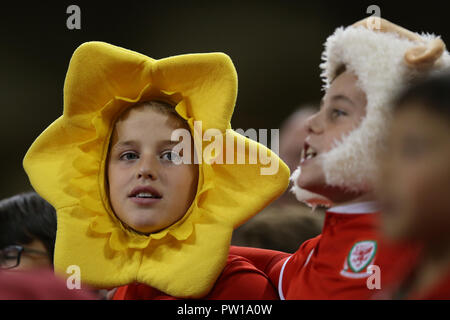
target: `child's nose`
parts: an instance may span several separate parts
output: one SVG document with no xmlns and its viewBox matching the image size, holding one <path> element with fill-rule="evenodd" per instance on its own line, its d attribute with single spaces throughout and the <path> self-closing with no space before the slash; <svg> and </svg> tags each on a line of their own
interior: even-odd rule
<svg viewBox="0 0 450 320">
<path fill-rule="evenodd" d="M 320 114 L 319 112 L 311 116 L 307 119 L 306 125 L 308 133 L 309 134 L 313 133 L 314 134 L 321 134 L 323 131 L 323 126 L 321 123 L 321 119 Z"/>
<path fill-rule="evenodd" d="M 158 177 L 157 171 L 158 171 L 157 167 L 158 165 L 155 161 L 147 160 L 143 159 L 143 161 L 141 161 L 140 165 L 137 171 L 137 178 L 140 179 L 147 179 L 156 180 Z"/>
</svg>

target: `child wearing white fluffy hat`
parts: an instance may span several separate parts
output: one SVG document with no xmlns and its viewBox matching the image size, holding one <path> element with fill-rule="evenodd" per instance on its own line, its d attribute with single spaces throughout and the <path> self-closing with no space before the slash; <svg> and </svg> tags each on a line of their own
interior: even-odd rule
<svg viewBox="0 0 450 320">
<path fill-rule="evenodd" d="M 326 40 L 321 67 L 325 91 L 320 110 L 308 120 L 308 134 L 299 167 L 290 178 L 294 181 L 293 191 L 298 200 L 313 206 L 323 205 L 328 207 L 321 235 L 302 244 L 294 255 L 247 248 L 232 248 L 237 252 L 251 259 L 258 267 L 266 272 L 277 287 L 281 299 L 366 299 L 373 294 L 371 288 L 380 286 L 370 282 L 374 265 L 390 266 L 382 262 L 398 253 L 407 254 L 409 248 L 389 247 L 380 242 L 378 231 L 380 209 L 373 193 L 373 188 L 378 172 L 378 157 L 384 147 L 386 129 L 391 116 L 391 103 L 396 94 L 417 77 L 441 71 L 450 65 L 450 57 L 441 39 L 434 35 L 414 33 L 383 19 L 379 20 L 379 28 L 373 29 L 367 18 L 346 28 L 340 27 Z"/>
</svg>

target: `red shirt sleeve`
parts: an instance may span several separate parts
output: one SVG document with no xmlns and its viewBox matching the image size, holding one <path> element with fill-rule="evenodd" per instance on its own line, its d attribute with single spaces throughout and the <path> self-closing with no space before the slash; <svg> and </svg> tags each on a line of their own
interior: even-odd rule
<svg viewBox="0 0 450 320">
<path fill-rule="evenodd" d="M 267 276 L 246 259 L 235 255 L 229 255 L 227 265 L 221 275 L 218 279 L 215 286 L 206 299 L 219 300 L 270 300 L 279 299 L 276 289 L 271 283 Z"/>
<path fill-rule="evenodd" d="M 291 256 L 291 254 L 274 250 L 255 248 L 248 247 L 230 246 L 230 254 L 238 255 L 246 259 L 254 266 L 268 276 L 271 282 L 275 286 L 277 286 L 279 275 L 283 264 L 285 260 Z"/>
</svg>

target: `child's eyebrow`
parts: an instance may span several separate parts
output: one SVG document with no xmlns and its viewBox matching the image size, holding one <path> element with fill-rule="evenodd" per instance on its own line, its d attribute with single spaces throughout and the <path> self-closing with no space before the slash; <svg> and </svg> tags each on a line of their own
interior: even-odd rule
<svg viewBox="0 0 450 320">
<path fill-rule="evenodd" d="M 124 141 L 119 141 L 115 144 L 113 146 L 114 149 L 117 149 L 129 147 L 136 147 L 136 146 L 138 143 L 136 141 L 132 140 L 128 140 Z M 181 142 L 180 141 L 174 140 L 160 140 L 162 141 L 158 141 L 158 145 L 170 147 L 176 145 Z"/>
<path fill-rule="evenodd" d="M 166 146 L 170 146 L 179 144 L 181 142 L 178 140 L 163 140 L 158 143 L 161 145 Z"/>
<path fill-rule="evenodd" d="M 113 148 L 118 148 L 134 146 L 136 145 L 136 142 L 132 140 L 128 140 L 126 141 L 119 141 L 113 145 Z"/>
<path fill-rule="evenodd" d="M 344 95 L 338 94 L 339 95 L 332 96 L 331 100 L 336 101 L 337 99 L 337 101 L 341 100 L 350 104 L 353 106 L 355 105 L 353 101 L 348 97 Z"/>
</svg>

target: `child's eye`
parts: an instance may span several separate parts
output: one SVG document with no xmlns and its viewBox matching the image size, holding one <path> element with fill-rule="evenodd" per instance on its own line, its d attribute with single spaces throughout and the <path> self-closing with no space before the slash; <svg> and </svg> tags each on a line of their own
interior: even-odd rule
<svg viewBox="0 0 450 320">
<path fill-rule="evenodd" d="M 341 116 L 345 116 L 348 115 L 346 112 L 339 109 L 337 109 L 333 108 L 331 112 L 331 117 L 334 119 Z"/>
<path fill-rule="evenodd" d="M 126 152 L 120 155 L 120 160 L 135 160 L 139 158 L 137 154 L 138 153 L 132 152 Z"/>
<path fill-rule="evenodd" d="M 179 154 L 170 150 L 171 151 L 166 151 L 161 154 L 161 159 L 176 163 L 177 164 L 181 162 L 181 158 Z"/>
</svg>

